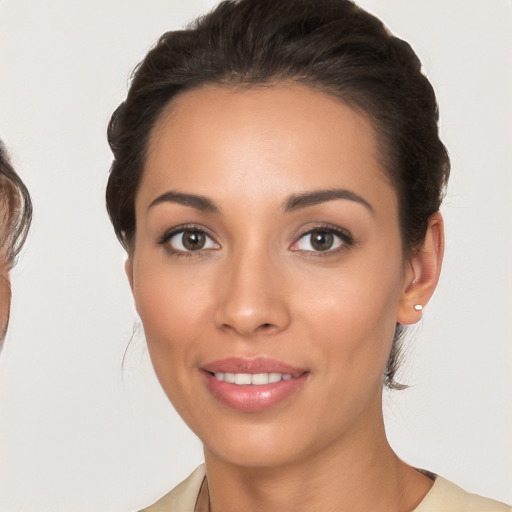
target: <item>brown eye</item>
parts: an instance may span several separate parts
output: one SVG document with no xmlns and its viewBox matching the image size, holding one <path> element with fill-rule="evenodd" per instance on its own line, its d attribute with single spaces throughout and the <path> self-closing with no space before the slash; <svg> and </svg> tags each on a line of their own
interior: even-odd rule
<svg viewBox="0 0 512 512">
<path fill-rule="evenodd" d="M 185 231 L 182 235 L 182 242 L 183 246 L 186 250 L 193 251 L 202 249 L 204 247 L 206 239 L 204 233 L 197 231 Z"/>
<path fill-rule="evenodd" d="M 305 233 L 291 246 L 291 250 L 295 251 L 310 252 L 331 252 L 345 245 L 349 246 L 353 243 L 350 234 L 341 229 L 327 228 L 316 228 Z"/>
<path fill-rule="evenodd" d="M 324 251 L 328 250 L 332 248 L 334 244 L 334 238 L 333 234 L 328 232 L 322 231 L 317 231 L 310 234 L 310 243 L 314 250 L 319 251 Z"/>
<path fill-rule="evenodd" d="M 164 238 L 160 243 L 165 243 L 173 250 L 177 252 L 193 252 L 205 249 L 217 249 L 221 247 L 210 238 L 204 231 L 197 229 L 183 229 L 183 230 L 176 232 L 170 236 Z"/>
</svg>

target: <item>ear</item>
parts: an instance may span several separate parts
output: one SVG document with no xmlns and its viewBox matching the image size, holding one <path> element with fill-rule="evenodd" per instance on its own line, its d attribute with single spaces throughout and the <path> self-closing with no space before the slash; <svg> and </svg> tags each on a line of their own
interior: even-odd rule
<svg viewBox="0 0 512 512">
<path fill-rule="evenodd" d="M 125 263 L 125 273 L 126 273 L 134 300 L 134 305 L 137 312 L 138 314 L 138 309 L 136 299 L 135 301 L 134 288 L 133 266 L 133 261 L 131 256 L 129 256 Z"/>
<path fill-rule="evenodd" d="M 130 286 L 133 295 L 134 292 L 133 273 L 133 262 L 130 256 L 126 261 L 124 266 L 125 270 Z"/>
<path fill-rule="evenodd" d="M 397 310 L 397 323 L 406 325 L 418 322 L 422 315 L 422 309 L 429 301 L 438 283 L 444 251 L 444 225 L 442 215 L 438 212 L 430 217 L 423 246 L 414 253 L 408 265 L 404 286 Z"/>
</svg>

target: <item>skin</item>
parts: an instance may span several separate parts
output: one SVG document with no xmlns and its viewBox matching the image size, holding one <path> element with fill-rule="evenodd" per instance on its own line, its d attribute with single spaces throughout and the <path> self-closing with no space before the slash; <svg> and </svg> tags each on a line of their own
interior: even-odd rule
<svg viewBox="0 0 512 512">
<path fill-rule="evenodd" d="M 0 250 L 0 344 L 4 338 L 8 325 L 11 299 L 11 289 L 9 273 L 10 266 L 9 264 L 4 250 Z"/>
<path fill-rule="evenodd" d="M 387 443 L 382 419 L 382 377 L 391 346 L 396 322 L 410 324 L 421 319 L 413 304 L 427 304 L 437 282 L 443 251 L 442 218 L 437 214 L 431 218 L 424 247 L 406 260 L 399 228 L 397 197 L 381 167 L 374 130 L 367 118 L 329 95 L 297 85 L 285 84 L 270 87 L 246 89 L 208 87 L 184 93 L 172 101 L 152 133 L 147 161 L 136 199 L 137 230 L 126 267 L 156 373 L 172 404 L 203 442 L 212 511 L 297 511 L 412 510 L 429 490 L 433 482 L 398 459 Z M 303 386 L 279 405 L 258 413 L 241 412 L 221 404 L 207 389 L 200 367 L 208 362 L 232 356 L 274 358 L 310 372 Z M 161 245 L 162 236 L 170 229 L 184 225 L 198 226 L 209 235 L 208 244 L 201 251 L 175 253 L 180 235 Z M 341 188 L 363 199 L 367 205 L 349 198 L 333 199 L 287 211 L 283 206 L 294 195 Z M 315 252 L 308 231 L 328 224 L 349 232 L 353 243 L 334 237 L 336 249 Z M 216 205 L 218 211 L 207 211 L 172 201 L 152 202 L 168 190 L 204 196 Z"/>
</svg>

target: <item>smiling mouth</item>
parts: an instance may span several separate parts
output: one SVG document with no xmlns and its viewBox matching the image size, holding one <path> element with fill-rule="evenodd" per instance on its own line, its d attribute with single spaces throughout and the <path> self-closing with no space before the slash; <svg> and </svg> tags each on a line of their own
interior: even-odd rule
<svg viewBox="0 0 512 512">
<path fill-rule="evenodd" d="M 223 381 L 231 384 L 242 385 L 248 385 L 259 386 L 276 383 L 289 380 L 300 377 L 303 372 L 298 372 L 294 374 L 272 372 L 270 373 L 260 373 L 250 374 L 250 373 L 208 372 L 213 376 L 220 381 Z"/>
<path fill-rule="evenodd" d="M 216 361 L 205 365 L 201 368 L 207 389 L 216 400 L 228 408 L 243 412 L 256 413 L 268 410 L 288 401 L 306 385 L 311 375 L 310 371 L 292 366 L 284 362 L 263 357 L 252 359 L 248 359 L 235 357 Z"/>
</svg>

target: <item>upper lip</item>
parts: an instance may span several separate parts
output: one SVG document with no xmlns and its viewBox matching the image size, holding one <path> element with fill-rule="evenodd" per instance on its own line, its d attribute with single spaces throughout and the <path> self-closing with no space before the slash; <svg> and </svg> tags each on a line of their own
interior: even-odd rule
<svg viewBox="0 0 512 512">
<path fill-rule="evenodd" d="M 250 358 L 232 357 L 210 362 L 202 366 L 201 369 L 211 373 L 245 373 L 249 374 L 266 373 L 277 373 L 294 375 L 304 373 L 305 369 L 290 365 L 281 361 L 265 357 Z"/>
</svg>

